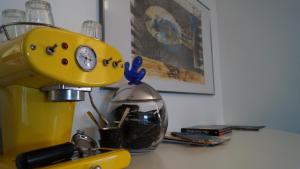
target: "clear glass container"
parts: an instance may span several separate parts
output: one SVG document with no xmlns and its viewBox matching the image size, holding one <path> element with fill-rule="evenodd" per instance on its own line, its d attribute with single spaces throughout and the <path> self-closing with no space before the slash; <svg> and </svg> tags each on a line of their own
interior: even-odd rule
<svg viewBox="0 0 300 169">
<path fill-rule="evenodd" d="M 103 40 L 102 32 L 102 28 L 100 23 L 95 21 L 89 20 L 82 22 L 81 33 L 91 37 L 95 38 L 99 40 Z"/>
<path fill-rule="evenodd" d="M 50 3 L 47 2 L 42 0 L 30 0 L 26 2 L 26 18 L 28 22 L 43 23 L 51 25 L 54 25 L 54 21 L 53 17 Z"/>
<path fill-rule="evenodd" d="M 8 24 L 16 22 L 25 22 L 26 18 L 25 16 L 25 12 L 21 10 L 17 9 L 7 9 L 2 11 L 2 25 Z M 26 31 L 26 26 L 24 25 L 13 25 L 11 26 L 7 26 L 6 29 L 10 39 L 15 38 L 25 33 Z M 5 41 L 6 39 L 4 32 L 1 32 L 1 41 Z"/>
<path fill-rule="evenodd" d="M 166 110 L 165 104 L 158 92 L 157 92 L 150 86 L 144 83 L 137 85 L 127 85 L 120 88 L 113 96 L 108 108 L 109 115 L 109 119 L 112 123 L 121 128 L 123 138 L 121 147 L 125 148 L 134 153 L 150 151 L 155 149 L 159 144 L 162 140 L 164 136 L 167 129 L 168 123 L 168 118 Z"/>
</svg>

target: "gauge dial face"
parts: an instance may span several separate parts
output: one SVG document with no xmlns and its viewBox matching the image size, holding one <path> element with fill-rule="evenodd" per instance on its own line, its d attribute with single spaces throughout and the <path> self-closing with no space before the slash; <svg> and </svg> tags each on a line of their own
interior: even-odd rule
<svg viewBox="0 0 300 169">
<path fill-rule="evenodd" d="M 75 55 L 76 61 L 79 67 L 83 70 L 89 72 L 87 71 L 92 71 L 96 66 L 97 62 L 97 58 L 95 52 L 90 47 L 84 46 L 80 46 L 77 50 Z"/>
</svg>

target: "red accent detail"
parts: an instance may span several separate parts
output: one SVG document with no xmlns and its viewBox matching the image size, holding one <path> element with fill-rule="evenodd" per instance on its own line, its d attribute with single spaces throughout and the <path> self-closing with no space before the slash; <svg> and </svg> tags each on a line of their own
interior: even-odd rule
<svg viewBox="0 0 300 169">
<path fill-rule="evenodd" d="M 68 59 L 64 58 L 61 60 L 61 62 L 63 65 L 67 65 L 68 63 Z"/>
<path fill-rule="evenodd" d="M 68 49 L 68 44 L 65 42 L 64 41 L 61 45 L 63 49 Z"/>
</svg>

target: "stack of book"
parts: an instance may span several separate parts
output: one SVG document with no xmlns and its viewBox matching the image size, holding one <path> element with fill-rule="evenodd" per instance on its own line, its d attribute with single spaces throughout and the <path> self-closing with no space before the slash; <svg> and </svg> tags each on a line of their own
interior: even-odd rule
<svg viewBox="0 0 300 169">
<path fill-rule="evenodd" d="M 181 132 L 183 133 L 187 133 L 202 134 L 214 136 L 224 136 L 232 133 L 232 130 L 231 126 L 225 125 L 198 125 L 196 126 L 181 128 Z"/>
<path fill-rule="evenodd" d="M 206 146 L 213 146 L 221 144 L 229 140 L 230 140 L 231 132 L 231 128 L 227 126 L 217 125 L 197 125 L 199 126 L 186 127 L 181 129 L 181 132 L 173 132 L 167 133 L 165 137 L 164 138 L 164 142 L 169 142 L 182 143 L 195 145 Z"/>
<path fill-rule="evenodd" d="M 258 131 L 266 126 L 262 125 L 258 126 L 240 125 L 196 125 L 198 126 L 194 126 L 181 128 L 181 132 L 171 132 L 166 134 L 164 138 L 164 142 L 169 142 L 180 143 L 196 145 L 207 146 L 212 146 L 221 144 L 229 140 L 230 140 L 232 131 L 233 130 Z"/>
</svg>

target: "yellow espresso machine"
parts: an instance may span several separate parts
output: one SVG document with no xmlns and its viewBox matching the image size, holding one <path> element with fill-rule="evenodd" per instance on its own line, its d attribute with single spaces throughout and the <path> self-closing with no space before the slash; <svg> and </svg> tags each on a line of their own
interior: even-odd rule
<svg viewBox="0 0 300 169">
<path fill-rule="evenodd" d="M 1 113 L 3 152 L 0 156 L 0 169 L 11 169 L 16 168 L 15 163 L 16 155 L 20 153 L 50 146 L 61 144 L 71 140 L 71 134 L 75 104 L 75 101 L 82 101 L 86 92 L 90 92 L 92 87 L 96 87 L 108 85 L 119 81 L 123 75 L 124 70 L 123 66 L 124 62 L 123 58 L 117 50 L 101 41 L 83 35 L 58 28 L 48 27 L 38 27 L 17 38 L 0 43 L 0 109 Z M 117 169 L 126 168 L 130 162 L 130 154 L 125 150 L 120 149 L 98 154 L 84 158 L 63 162 L 42 168 L 53 169 Z"/>
</svg>

